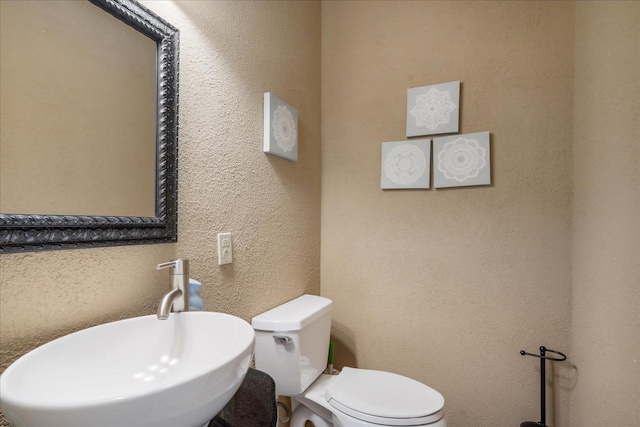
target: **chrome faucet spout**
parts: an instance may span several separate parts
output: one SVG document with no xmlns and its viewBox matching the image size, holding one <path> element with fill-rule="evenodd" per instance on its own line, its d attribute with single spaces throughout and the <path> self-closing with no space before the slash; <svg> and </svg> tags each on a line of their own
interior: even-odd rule
<svg viewBox="0 0 640 427">
<path fill-rule="evenodd" d="M 158 307 L 157 314 L 158 319 L 165 320 L 169 317 L 174 300 L 182 295 L 182 290 L 178 288 L 174 288 L 168 293 L 163 297 Z"/>
<path fill-rule="evenodd" d="M 157 316 L 161 320 L 165 320 L 169 317 L 169 313 L 173 310 L 175 312 L 180 312 L 189 311 L 189 261 L 186 259 L 179 259 L 159 264 L 156 267 L 157 271 L 168 267 L 170 271 L 171 291 L 164 296 L 158 308 Z"/>
</svg>

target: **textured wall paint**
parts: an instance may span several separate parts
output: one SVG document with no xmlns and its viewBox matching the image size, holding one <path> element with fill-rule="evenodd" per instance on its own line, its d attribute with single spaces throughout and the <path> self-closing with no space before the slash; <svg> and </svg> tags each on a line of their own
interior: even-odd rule
<svg viewBox="0 0 640 427">
<path fill-rule="evenodd" d="M 175 244 L 158 245 L 92 249 L 4 255 L 0 256 L 0 353 L 2 371 L 18 357 L 37 346 L 61 335 L 99 323 L 140 315 L 154 313 L 159 299 L 168 286 L 167 274 L 154 270 L 154 264 L 174 258 Z"/>
<path fill-rule="evenodd" d="M 570 220 L 574 4 L 566 2 L 355 2 L 323 2 L 322 17 L 322 230 L 321 269 L 322 294 L 335 301 L 333 335 L 338 344 L 337 364 L 395 371 L 426 383 L 443 392 L 451 427 L 512 426 L 539 418 L 538 361 L 518 355 L 520 349 L 535 351 L 540 344 L 563 351 L 568 351 L 570 319 Z M 460 133 L 491 131 L 493 185 L 485 187 L 420 191 L 380 191 L 381 142 L 405 140 L 406 88 L 451 81 L 462 81 Z M 567 391 L 559 385 L 549 388 L 550 402 L 566 408 Z M 550 409 L 550 425 L 562 425 L 567 412 L 558 410 L 555 423 Z"/>
<path fill-rule="evenodd" d="M 180 124 L 179 231 L 178 256 L 190 259 L 191 276 L 203 282 L 201 290 L 207 310 L 227 312 L 247 319 L 306 292 L 318 294 L 320 290 L 319 258 L 320 254 L 320 4 L 316 2 L 166 2 L 146 1 L 147 5 L 180 29 Z M 297 109 L 299 114 L 299 162 L 292 162 L 262 153 L 263 109 L 263 93 L 270 91 Z M 216 233 L 232 232 L 234 264 L 217 266 Z"/>
<path fill-rule="evenodd" d="M 319 294 L 320 206 L 320 6 L 319 2 L 174 2 L 144 1 L 145 5 L 180 29 L 179 239 L 177 244 L 62 251 L 0 256 L 0 352 L 2 370 L 21 355 L 53 338 L 98 323 L 155 312 L 162 294 L 168 291 L 167 271 L 155 272 L 154 264 L 178 257 L 190 258 L 191 276 L 200 280 L 206 310 L 227 312 L 249 320 L 253 316 L 306 292 Z M 262 151 L 262 93 L 270 90 L 299 110 L 299 161 L 295 163 L 265 155 Z M 215 248 L 216 232 L 234 232 L 234 264 L 219 268 Z"/>
<path fill-rule="evenodd" d="M 0 367 L 2 371 L 16 359 L 34 348 L 60 336 L 94 325 L 130 317 L 155 313 L 158 302 L 169 286 L 166 272 L 156 272 L 154 264 L 175 258 L 175 243 L 158 245 L 92 249 L 4 255 L 0 256 Z M 0 426 L 8 425 L 0 412 Z"/>
<path fill-rule="evenodd" d="M 576 6 L 576 27 L 574 121 L 574 174 L 572 271 L 572 359 L 577 368 L 571 402 L 571 425 L 577 427 L 615 426 L 620 427 L 640 426 L 640 88 L 640 2 L 578 2 Z"/>
</svg>

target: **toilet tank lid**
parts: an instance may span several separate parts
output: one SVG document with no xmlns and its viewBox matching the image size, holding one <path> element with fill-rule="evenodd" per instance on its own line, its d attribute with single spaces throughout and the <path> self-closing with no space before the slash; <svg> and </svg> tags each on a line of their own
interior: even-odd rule
<svg viewBox="0 0 640 427">
<path fill-rule="evenodd" d="M 313 295 L 303 295 L 299 297 L 252 318 L 251 324 L 255 331 L 271 331 L 275 332 L 296 331 L 301 329 L 315 320 L 331 311 L 332 303 L 331 299 Z"/>
</svg>

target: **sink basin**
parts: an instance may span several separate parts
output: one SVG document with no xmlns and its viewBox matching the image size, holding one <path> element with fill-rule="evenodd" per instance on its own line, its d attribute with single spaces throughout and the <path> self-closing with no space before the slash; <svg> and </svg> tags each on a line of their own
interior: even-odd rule
<svg viewBox="0 0 640 427">
<path fill-rule="evenodd" d="M 6 418 L 15 426 L 96 426 L 202 427 L 218 413 L 234 395 L 244 378 L 250 363 L 254 340 L 254 331 L 246 321 L 230 315 L 211 312 L 171 313 L 168 320 L 158 320 L 155 315 L 133 318 L 92 327 L 49 342 L 18 359 L 0 377 L 0 404 Z"/>
</svg>

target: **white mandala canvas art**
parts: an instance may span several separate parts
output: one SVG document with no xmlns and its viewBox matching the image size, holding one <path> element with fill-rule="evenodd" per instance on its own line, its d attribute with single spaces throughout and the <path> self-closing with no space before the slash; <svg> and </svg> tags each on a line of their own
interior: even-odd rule
<svg viewBox="0 0 640 427">
<path fill-rule="evenodd" d="M 434 188 L 486 185 L 491 184 L 490 161 L 490 132 L 475 133 L 434 138 Z"/>
<path fill-rule="evenodd" d="M 460 81 L 452 82 L 407 89 L 407 116 L 406 133 L 407 137 L 441 134 L 458 132 L 459 126 Z"/>
<path fill-rule="evenodd" d="M 292 161 L 298 161 L 298 114 L 297 110 L 270 93 L 264 93 L 264 139 L 263 152 L 270 154 Z"/>
<path fill-rule="evenodd" d="M 382 144 L 381 180 L 381 189 L 428 189 L 430 186 L 430 168 L 431 140 L 427 139 L 421 139 L 419 140 L 392 142 L 387 142 Z"/>
</svg>

